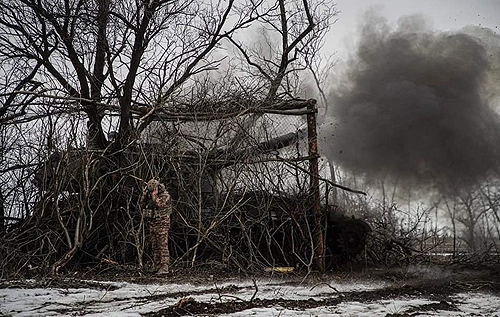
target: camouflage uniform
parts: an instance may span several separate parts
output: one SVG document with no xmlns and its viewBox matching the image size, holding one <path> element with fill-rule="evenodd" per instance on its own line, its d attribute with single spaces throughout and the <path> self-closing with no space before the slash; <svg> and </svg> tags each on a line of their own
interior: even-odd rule
<svg viewBox="0 0 500 317">
<path fill-rule="evenodd" d="M 148 183 L 142 194 L 141 203 L 145 215 L 150 221 L 151 243 L 154 256 L 154 262 L 158 269 L 158 273 L 167 273 L 169 266 L 169 260 L 168 237 L 170 225 L 170 216 L 172 212 L 172 208 L 171 197 L 163 184 L 153 178 Z"/>
</svg>

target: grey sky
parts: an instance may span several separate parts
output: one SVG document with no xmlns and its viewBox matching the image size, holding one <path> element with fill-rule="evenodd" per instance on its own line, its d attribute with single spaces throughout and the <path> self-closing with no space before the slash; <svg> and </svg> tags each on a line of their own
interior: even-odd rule
<svg viewBox="0 0 500 317">
<path fill-rule="evenodd" d="M 328 37 L 328 41 L 325 47 L 327 54 L 330 50 L 339 52 L 339 57 L 344 57 L 352 47 L 353 41 L 356 35 L 357 26 L 364 12 L 372 6 L 376 6 L 380 8 L 381 14 L 387 18 L 390 24 L 395 24 L 401 16 L 416 14 L 422 14 L 429 18 L 434 29 L 443 31 L 452 30 L 456 30 L 468 25 L 473 25 L 487 27 L 500 34 L 500 0 L 337 0 L 337 9 L 341 11 L 338 17 L 340 19 L 333 26 Z"/>
</svg>

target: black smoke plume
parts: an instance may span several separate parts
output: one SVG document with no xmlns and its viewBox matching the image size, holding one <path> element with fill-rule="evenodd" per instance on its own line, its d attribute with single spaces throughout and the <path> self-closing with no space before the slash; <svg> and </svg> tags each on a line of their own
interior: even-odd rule
<svg viewBox="0 0 500 317">
<path fill-rule="evenodd" d="M 479 32 L 489 40 L 487 45 L 484 39 L 463 32 L 447 33 L 428 30 L 422 17 L 414 16 L 401 19 L 397 28 L 393 31 L 383 19 L 376 15 L 368 14 L 361 29 L 361 36 L 356 55 L 351 58 L 341 84 L 329 95 L 329 106 L 327 115 L 335 119 L 335 125 L 323 126 L 322 131 L 326 141 L 321 146 L 324 153 L 333 161 L 343 167 L 362 174 L 367 178 L 386 176 L 423 185 L 440 183 L 469 184 L 496 170 L 500 163 L 500 120 L 493 103 L 498 104 L 498 66 L 500 37 L 490 30 Z"/>
</svg>

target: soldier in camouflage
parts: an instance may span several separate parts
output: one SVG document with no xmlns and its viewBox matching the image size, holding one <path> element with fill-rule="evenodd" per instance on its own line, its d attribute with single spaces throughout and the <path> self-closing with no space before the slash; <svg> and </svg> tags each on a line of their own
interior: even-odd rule
<svg viewBox="0 0 500 317">
<path fill-rule="evenodd" d="M 171 197 L 164 185 L 155 179 L 151 179 L 147 184 L 143 191 L 141 199 L 141 205 L 146 218 L 149 218 L 150 222 L 151 241 L 154 258 L 155 267 L 158 269 L 157 273 L 161 274 L 168 273 L 169 265 L 169 260 L 168 237 L 170 225 L 170 216 L 172 212 L 172 208 Z"/>
</svg>

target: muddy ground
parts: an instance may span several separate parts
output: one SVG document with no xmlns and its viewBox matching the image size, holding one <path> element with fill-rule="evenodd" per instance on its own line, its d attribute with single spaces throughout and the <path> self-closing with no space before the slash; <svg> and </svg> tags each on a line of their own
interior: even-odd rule
<svg viewBox="0 0 500 317">
<path fill-rule="evenodd" d="M 156 303 L 149 308 L 135 311 L 138 316 L 214 316 L 224 314 L 241 316 L 252 315 L 294 315 L 307 312 L 307 315 L 339 315 L 356 316 L 369 313 L 370 309 L 354 310 L 345 305 L 354 304 L 368 306 L 379 316 L 500 316 L 500 270 L 496 268 L 431 265 L 411 265 L 397 268 L 365 268 L 357 271 L 320 273 L 295 272 L 284 274 L 263 272 L 251 275 L 222 273 L 216 270 L 204 268 L 194 269 L 178 269 L 165 276 L 143 275 L 127 270 L 116 270 L 97 275 L 74 273 L 70 276 L 45 278 L 4 280 L 0 282 L 0 290 L 52 289 L 63 290 L 78 289 L 100 290 L 105 295 L 119 289 L 123 282 L 146 287 L 153 285 L 186 285 L 167 292 L 152 292 L 145 295 L 132 294 L 108 299 L 110 305 L 128 300 L 140 306 L 149 303 Z M 78 301 L 76 305 L 58 306 L 48 310 L 31 310 L 47 316 L 82 315 L 103 312 L 102 308 L 92 309 L 97 303 L 90 299 L 85 301 Z M 466 309 L 464 305 L 465 293 L 478 298 L 489 295 L 490 304 L 482 310 L 480 302 L 476 310 Z M 8 311 L 0 309 L 0 316 L 30 315 L 22 307 Z M 394 301 L 406 302 L 410 304 L 384 311 L 379 308 Z M 298 296 L 280 296 L 279 291 L 293 289 Z M 124 316 L 133 311 L 119 308 L 115 316 Z M 9 303 L 9 297 L 0 293 L 0 305 Z M 376 287 L 356 287 L 359 285 L 376 285 Z M 50 301 L 39 305 L 51 306 Z M 494 302 L 498 297 L 498 307 Z"/>
</svg>

